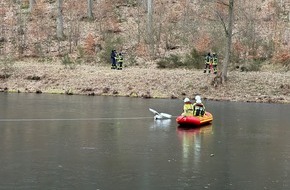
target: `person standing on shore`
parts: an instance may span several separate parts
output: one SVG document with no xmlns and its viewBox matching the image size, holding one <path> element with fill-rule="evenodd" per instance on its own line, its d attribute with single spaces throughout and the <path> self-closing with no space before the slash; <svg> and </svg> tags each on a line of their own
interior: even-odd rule
<svg viewBox="0 0 290 190">
<path fill-rule="evenodd" d="M 111 64 L 111 69 L 116 69 L 116 58 L 117 54 L 116 50 L 112 50 L 111 55 L 111 62 L 112 66 Z"/>
<path fill-rule="evenodd" d="M 216 52 L 215 54 L 214 52 L 212 58 L 212 62 L 213 70 L 214 74 L 217 74 L 217 70 L 218 60 Z"/>
<path fill-rule="evenodd" d="M 117 56 L 117 70 L 122 70 L 123 64 L 123 60 L 124 62 L 123 58 L 123 54 L 120 52 Z"/>
<path fill-rule="evenodd" d="M 205 64 L 204 73 L 206 73 L 208 69 L 208 74 L 209 73 L 211 73 L 212 59 L 212 57 L 210 53 L 208 53 L 205 57 Z"/>
</svg>

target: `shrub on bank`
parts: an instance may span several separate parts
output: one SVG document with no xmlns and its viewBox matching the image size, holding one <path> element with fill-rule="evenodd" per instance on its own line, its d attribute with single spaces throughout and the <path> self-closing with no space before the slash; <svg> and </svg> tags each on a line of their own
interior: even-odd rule
<svg viewBox="0 0 290 190">
<path fill-rule="evenodd" d="M 195 49 L 192 49 L 190 53 L 185 56 L 185 61 L 184 61 L 186 66 L 189 68 L 193 68 L 200 69 L 204 67 L 204 55 L 201 55 L 203 54 L 199 52 Z"/>
<path fill-rule="evenodd" d="M 172 54 L 168 57 L 166 57 L 157 62 L 157 68 L 161 68 L 162 69 L 167 68 L 171 68 L 171 69 L 173 68 L 184 67 L 184 63 L 181 61 L 181 57 L 177 56 L 179 55 L 174 55 Z"/>
<path fill-rule="evenodd" d="M 190 53 L 186 54 L 184 58 L 178 55 L 173 55 L 172 53 L 169 57 L 165 57 L 161 59 L 161 60 L 157 62 L 157 68 L 181 68 L 179 67 L 188 68 L 193 68 L 200 69 L 202 68 L 204 64 L 203 55 L 196 50 L 194 48 Z M 183 58 L 183 62 L 182 60 Z"/>
<path fill-rule="evenodd" d="M 14 66 L 13 66 L 15 61 L 13 57 L 11 56 L 4 56 L 0 58 L 0 78 L 5 79 L 5 78 L 9 78 L 12 74 L 14 70 Z"/>
<path fill-rule="evenodd" d="M 287 71 L 290 70 L 290 53 L 286 52 L 284 52 L 279 55 L 275 57 L 275 62 L 282 65 Z"/>
</svg>

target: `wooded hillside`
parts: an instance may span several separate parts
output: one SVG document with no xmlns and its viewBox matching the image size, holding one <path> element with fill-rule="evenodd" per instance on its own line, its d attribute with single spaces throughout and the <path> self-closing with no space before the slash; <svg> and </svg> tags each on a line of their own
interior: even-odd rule
<svg viewBox="0 0 290 190">
<path fill-rule="evenodd" d="M 228 0 L 89 0 L 85 1 L 73 0 L 6 0 L 1 2 L 0 13 L 0 50 L 1 62 L 27 57 L 43 60 L 50 60 L 59 56 L 64 62 L 85 63 L 97 64 L 109 62 L 110 51 L 114 49 L 125 53 L 127 64 L 136 65 L 142 65 L 172 55 L 177 55 L 182 59 L 193 50 L 197 51 L 200 56 L 208 52 L 216 52 L 222 60 L 226 50 L 226 35 L 228 19 Z M 290 62 L 290 1 L 286 0 L 234 0 L 234 11 L 231 65 L 238 65 L 250 62 L 270 62 L 274 64 L 281 64 L 289 68 Z"/>
</svg>

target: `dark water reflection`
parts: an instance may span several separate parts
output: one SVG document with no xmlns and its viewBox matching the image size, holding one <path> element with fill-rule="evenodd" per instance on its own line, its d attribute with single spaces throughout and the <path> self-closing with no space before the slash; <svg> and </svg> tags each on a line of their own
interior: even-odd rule
<svg viewBox="0 0 290 190">
<path fill-rule="evenodd" d="M 214 114 L 214 121 L 212 125 L 197 129 L 188 129 L 179 128 L 174 119 L 165 121 L 154 121 L 152 113 L 147 109 L 150 108 L 176 116 L 180 114 L 183 102 L 179 100 L 162 100 L 126 98 L 52 95 L 18 94 L 0 94 L 0 159 L 1 163 L 0 182 L 0 189 L 93 189 L 105 190 L 110 189 L 152 189 L 170 189 L 174 190 L 195 189 L 236 190 L 263 189 L 288 190 L 290 185 L 290 137 L 290 105 L 243 103 L 218 102 L 206 101 L 206 109 Z"/>
</svg>

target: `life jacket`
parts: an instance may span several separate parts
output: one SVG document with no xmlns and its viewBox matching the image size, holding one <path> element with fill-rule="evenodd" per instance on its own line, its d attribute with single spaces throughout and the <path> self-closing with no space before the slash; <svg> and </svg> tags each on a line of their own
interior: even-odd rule
<svg viewBox="0 0 290 190">
<path fill-rule="evenodd" d="M 183 108 L 184 110 L 184 115 L 187 116 L 193 116 L 193 108 L 194 110 L 193 105 L 192 103 L 185 103 Z"/>
<path fill-rule="evenodd" d="M 195 103 L 193 106 L 193 115 L 196 116 L 203 116 L 205 113 L 205 108 L 203 104 L 201 103 Z"/>
<path fill-rule="evenodd" d="M 118 62 L 123 63 L 123 56 L 122 55 L 118 55 Z"/>
<path fill-rule="evenodd" d="M 213 65 L 217 65 L 218 63 L 218 58 L 217 57 L 213 57 Z"/>
<path fill-rule="evenodd" d="M 118 70 L 122 70 L 123 64 L 123 56 L 119 54 L 117 56 L 117 68 Z"/>
</svg>

